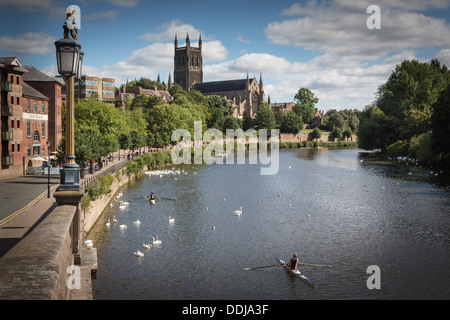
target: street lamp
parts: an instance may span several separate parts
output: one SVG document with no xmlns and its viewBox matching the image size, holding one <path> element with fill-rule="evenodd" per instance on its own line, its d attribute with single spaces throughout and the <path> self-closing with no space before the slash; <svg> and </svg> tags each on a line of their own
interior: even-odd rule
<svg viewBox="0 0 450 320">
<path fill-rule="evenodd" d="M 79 73 L 81 76 L 81 69 L 82 67 L 80 58 L 81 54 L 81 46 L 76 40 L 78 36 L 77 30 L 71 22 L 74 14 L 73 10 L 69 7 L 72 12 L 68 12 L 67 16 L 67 20 L 63 27 L 64 29 L 64 38 L 60 39 L 55 42 L 57 62 L 58 66 L 58 73 L 65 78 L 66 82 L 66 149 L 65 162 L 61 173 L 60 190 L 80 190 L 80 180 L 79 176 L 80 168 L 75 161 L 75 148 L 74 125 L 74 79 Z"/>
<path fill-rule="evenodd" d="M 51 159 L 50 158 L 50 141 L 48 140 L 46 144 L 47 144 L 48 158 L 48 193 L 47 198 L 50 198 L 50 167 L 51 169 L 50 163 Z"/>
</svg>

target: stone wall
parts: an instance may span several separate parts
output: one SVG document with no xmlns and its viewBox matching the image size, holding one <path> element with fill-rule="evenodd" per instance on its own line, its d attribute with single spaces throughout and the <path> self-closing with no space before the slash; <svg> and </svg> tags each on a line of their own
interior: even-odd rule
<svg viewBox="0 0 450 320">
<path fill-rule="evenodd" d="M 67 288 L 66 282 L 68 278 L 67 267 L 74 264 L 72 248 L 73 244 L 71 234 L 77 206 L 63 205 L 57 207 L 26 237 L 0 259 L 0 299 L 15 300 L 41 300 L 70 299 L 70 292 Z"/>
</svg>

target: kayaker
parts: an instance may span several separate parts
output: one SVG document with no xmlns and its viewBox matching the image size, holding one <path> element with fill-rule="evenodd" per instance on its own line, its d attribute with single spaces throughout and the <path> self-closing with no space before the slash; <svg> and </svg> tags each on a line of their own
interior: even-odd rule
<svg viewBox="0 0 450 320">
<path fill-rule="evenodd" d="M 290 269 L 295 271 L 296 272 L 298 271 L 297 268 L 299 260 L 297 257 L 298 256 L 297 253 L 294 253 L 293 256 L 287 264 L 290 268 Z"/>
<path fill-rule="evenodd" d="M 152 201 L 150 200 L 155 200 L 155 195 L 152 191 L 149 196 L 149 200 Z"/>
</svg>

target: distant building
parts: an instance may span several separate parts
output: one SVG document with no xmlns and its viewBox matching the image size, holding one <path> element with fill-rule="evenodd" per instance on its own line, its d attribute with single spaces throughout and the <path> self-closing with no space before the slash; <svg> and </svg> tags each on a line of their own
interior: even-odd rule
<svg viewBox="0 0 450 320">
<path fill-rule="evenodd" d="M 97 98 L 102 101 L 106 103 L 114 105 L 115 103 L 115 79 L 111 78 L 99 78 L 94 76 L 82 75 L 80 81 L 76 81 L 74 86 L 75 92 L 75 99 L 84 99 Z"/>
<path fill-rule="evenodd" d="M 279 102 L 271 103 L 269 102 L 270 105 L 273 111 L 273 112 L 277 112 L 281 111 L 285 113 L 286 114 L 292 111 L 292 110 L 296 103 L 294 102 Z M 270 100 L 270 97 L 269 98 Z"/>
<path fill-rule="evenodd" d="M 247 78 L 243 79 L 219 81 L 196 83 L 192 86 L 192 90 L 199 90 L 204 96 L 213 95 L 217 95 L 231 101 L 235 110 L 233 114 L 235 117 L 240 118 L 247 116 L 254 117 L 260 104 L 264 102 L 264 92 L 262 78 L 261 74 L 259 84 L 255 78 L 250 79 L 247 73 Z"/>
<path fill-rule="evenodd" d="M 179 84 L 186 91 L 190 91 L 193 84 L 203 82 L 202 57 L 202 45 L 201 34 L 199 38 L 198 47 L 191 47 L 189 37 L 187 33 L 186 40 L 186 47 L 178 47 L 178 40 L 176 34 L 175 36 L 174 47 L 175 45 L 174 62 L 174 83 Z"/>
<path fill-rule="evenodd" d="M 250 80 L 247 73 L 247 79 L 242 79 L 221 81 L 203 82 L 202 55 L 202 43 L 201 34 L 199 37 L 198 47 L 192 47 L 190 43 L 189 34 L 186 38 L 186 46 L 182 47 L 179 46 L 177 37 L 175 34 L 174 49 L 174 84 L 179 84 L 185 91 L 198 90 L 205 96 L 212 95 L 217 95 L 226 98 L 233 106 L 234 111 L 233 115 L 238 118 L 246 116 L 253 117 L 261 103 L 264 102 L 264 91 L 261 75 L 259 84 L 255 78 Z"/>
<path fill-rule="evenodd" d="M 125 109 L 125 105 L 127 98 L 134 99 L 138 94 L 143 94 L 147 96 L 151 96 L 160 97 L 164 103 L 168 104 L 172 100 L 172 96 L 170 94 L 167 90 L 167 86 L 163 84 L 166 90 L 158 90 L 156 86 L 151 89 L 145 89 L 139 86 L 129 86 L 123 85 L 119 90 L 115 98 L 115 107 Z M 169 84 L 171 87 L 171 81 L 169 75 Z"/>
</svg>

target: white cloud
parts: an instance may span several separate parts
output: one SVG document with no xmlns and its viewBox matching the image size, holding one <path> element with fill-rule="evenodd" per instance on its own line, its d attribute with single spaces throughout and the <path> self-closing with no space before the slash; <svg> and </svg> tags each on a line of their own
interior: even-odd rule
<svg viewBox="0 0 450 320">
<path fill-rule="evenodd" d="M 0 51 L 6 51 L 12 54 L 47 54 L 55 50 L 54 43 L 57 39 L 56 38 L 45 33 L 31 33 L 21 34 L 23 35 L 4 36 L 0 38 Z"/>
<path fill-rule="evenodd" d="M 240 35 L 239 35 L 237 39 L 239 42 L 246 44 L 250 43 L 250 41 L 245 39 Z"/>
<path fill-rule="evenodd" d="M 180 46 L 183 41 L 188 33 L 191 41 L 198 38 L 202 32 L 191 25 L 184 23 L 177 18 L 169 23 L 161 25 L 156 29 L 161 30 L 159 33 L 148 33 L 138 36 L 138 38 L 144 41 L 157 41 L 161 42 L 168 41 L 174 41 L 175 35 L 177 35 Z M 202 40 L 206 40 L 209 38 L 202 35 Z"/>
<path fill-rule="evenodd" d="M 441 65 L 444 64 L 449 68 L 450 68 L 450 49 L 443 49 L 436 53 L 436 59 L 438 59 L 441 63 Z"/>
<path fill-rule="evenodd" d="M 413 10 L 422 10 L 449 6 L 449 1 L 435 1 L 427 4 L 417 1 L 380 1 L 379 5 L 381 10 L 381 30 L 369 30 L 366 26 L 366 22 L 370 15 L 365 12 L 371 1 L 359 1 L 340 0 L 336 1 L 318 3 L 314 0 L 303 5 L 295 4 L 283 11 L 283 15 L 294 17 L 289 19 L 270 23 L 265 30 L 266 35 L 272 43 L 283 45 L 291 45 L 325 53 L 342 56 L 350 56 L 360 60 L 375 60 L 392 52 L 421 47 L 441 47 L 450 46 L 450 38 L 446 35 L 450 34 L 450 25 L 445 20 L 426 16 Z"/>
</svg>

